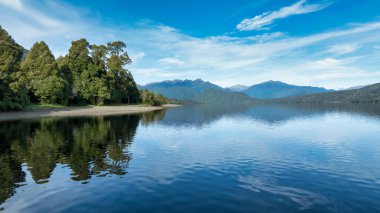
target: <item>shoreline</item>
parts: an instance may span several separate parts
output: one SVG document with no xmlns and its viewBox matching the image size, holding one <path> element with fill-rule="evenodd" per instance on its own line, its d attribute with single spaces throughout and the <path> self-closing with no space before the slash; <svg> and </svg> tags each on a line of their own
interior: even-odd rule
<svg viewBox="0 0 380 213">
<path fill-rule="evenodd" d="M 169 108 L 178 107 L 182 105 L 169 104 L 165 104 L 167 105 L 157 106 L 131 105 L 107 106 L 95 106 L 73 107 L 52 108 L 46 109 L 26 110 L 22 111 L 12 112 L 0 112 L 0 122 L 3 121 L 18 120 L 35 118 L 50 117 L 70 117 L 93 116 L 104 116 L 115 115 L 132 114 L 136 114 Z"/>
</svg>

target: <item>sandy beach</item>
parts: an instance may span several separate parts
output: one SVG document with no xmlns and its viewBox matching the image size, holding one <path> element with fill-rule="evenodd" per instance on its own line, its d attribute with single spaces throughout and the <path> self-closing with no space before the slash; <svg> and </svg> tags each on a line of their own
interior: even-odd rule
<svg viewBox="0 0 380 213">
<path fill-rule="evenodd" d="M 0 112 L 0 121 L 26 119 L 30 118 L 47 117 L 68 117 L 89 116 L 110 115 L 133 114 L 146 112 L 168 108 L 177 107 L 181 105 L 177 105 L 169 104 L 168 105 L 158 106 L 129 105 L 113 106 L 96 106 L 74 107 L 67 107 L 57 108 L 38 110 L 22 111 L 14 112 Z"/>
</svg>

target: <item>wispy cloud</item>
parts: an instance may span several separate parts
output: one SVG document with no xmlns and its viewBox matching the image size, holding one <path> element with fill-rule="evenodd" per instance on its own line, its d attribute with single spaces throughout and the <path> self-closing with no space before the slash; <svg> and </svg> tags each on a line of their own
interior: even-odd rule
<svg viewBox="0 0 380 213">
<path fill-rule="evenodd" d="M 285 18 L 290 16 L 315 12 L 321 10 L 325 8 L 329 5 L 328 3 L 314 4 L 307 4 L 307 0 L 302 0 L 292 5 L 281 8 L 276 11 L 266 12 L 260 15 L 258 15 L 252 18 L 248 18 L 241 21 L 236 27 L 239 31 L 259 30 L 267 28 L 276 20 Z"/>
<path fill-rule="evenodd" d="M 335 69 L 354 62 L 356 61 L 356 58 L 347 58 L 343 59 L 329 58 L 325 58 L 314 62 L 309 63 L 308 65 L 310 69 Z"/>
<path fill-rule="evenodd" d="M 184 64 L 184 62 L 176 58 L 170 57 L 166 58 L 163 58 L 158 61 L 162 64 L 169 65 L 180 66 Z"/>
<path fill-rule="evenodd" d="M 330 46 L 327 50 L 328 53 L 332 53 L 338 55 L 342 55 L 352 53 L 356 51 L 361 48 L 361 45 L 354 43 L 346 43 L 344 44 L 338 44 Z"/>
<path fill-rule="evenodd" d="M 209 38 L 211 39 L 220 41 L 224 40 L 225 41 L 231 41 L 238 42 L 236 41 L 243 42 L 257 42 L 259 43 L 271 41 L 278 39 L 283 38 L 287 36 L 285 33 L 281 32 L 275 32 L 271 33 L 265 33 L 258 35 L 253 36 L 241 37 L 222 36 L 214 36 Z"/>
<path fill-rule="evenodd" d="M 32 1 L 12 0 L 0 0 L 0 23 L 16 40 L 21 41 L 25 48 L 30 48 L 35 41 L 44 40 L 52 43 L 60 49 L 53 49 L 54 54 L 59 55 L 64 54 L 63 47 L 66 47 L 65 43 L 70 43 L 71 40 L 80 38 L 85 36 L 92 24 L 83 19 L 80 12 L 67 5 L 51 1 L 38 1 L 38 6 L 34 5 L 36 3 Z"/>
<path fill-rule="evenodd" d="M 146 53 L 142 51 L 138 52 L 134 53 L 136 52 L 129 53 L 129 55 L 133 63 L 139 62 L 139 61 L 143 60 L 143 59 L 146 55 Z"/>
<path fill-rule="evenodd" d="M 0 4 L 2 4 L 6 6 L 24 16 L 30 19 L 36 23 L 37 24 L 44 27 L 51 28 L 57 28 L 64 27 L 64 22 L 61 21 L 57 19 L 47 16 L 44 14 L 30 8 L 27 8 L 21 0 L 0 0 Z"/>
</svg>

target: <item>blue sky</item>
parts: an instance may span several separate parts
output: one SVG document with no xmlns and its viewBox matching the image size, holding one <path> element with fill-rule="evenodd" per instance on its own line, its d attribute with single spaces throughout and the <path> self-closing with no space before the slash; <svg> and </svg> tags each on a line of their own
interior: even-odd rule
<svg viewBox="0 0 380 213">
<path fill-rule="evenodd" d="M 66 54 L 72 40 L 87 38 L 93 45 L 115 40 L 123 40 L 127 45 L 127 49 L 133 61 L 132 65 L 128 66 L 139 84 L 171 79 L 195 79 L 200 78 L 224 86 L 239 84 L 251 85 L 269 80 L 280 80 L 291 84 L 321 86 L 337 89 L 380 82 L 380 1 L 376 0 L 249 0 L 221 0 L 217 1 L 195 0 L 190 1 L 170 0 L 147 0 L 131 1 L 113 0 L 105 1 L 99 0 L 85 1 L 63 0 L 0 0 L 0 25 L 4 28 L 25 48 L 30 48 L 35 41 L 45 40 L 56 56 Z"/>
</svg>

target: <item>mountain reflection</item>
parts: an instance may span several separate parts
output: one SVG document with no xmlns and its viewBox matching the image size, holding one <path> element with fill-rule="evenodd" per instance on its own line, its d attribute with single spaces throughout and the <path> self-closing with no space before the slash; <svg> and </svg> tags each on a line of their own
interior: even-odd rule
<svg viewBox="0 0 380 213">
<path fill-rule="evenodd" d="M 171 109 L 166 112 L 164 118 L 160 122 L 161 124 L 169 126 L 175 126 L 179 127 L 194 126 L 201 128 L 203 126 L 208 125 L 224 117 L 238 117 L 255 120 L 268 125 L 277 125 L 293 119 L 322 115 L 326 113 L 337 112 L 344 112 L 363 115 L 373 117 L 380 117 L 380 104 L 298 104 L 268 104 L 246 105 L 231 105 L 227 106 L 223 105 L 208 105 L 192 105 Z"/>
<path fill-rule="evenodd" d="M 30 173 L 34 181 L 39 184 L 48 182 L 51 175 L 57 164 L 68 165 L 72 171 L 71 179 L 75 181 L 82 181 L 90 179 L 93 176 L 105 176 L 109 174 L 122 175 L 126 174 L 129 162 L 132 158 L 132 154 L 129 150 L 140 121 L 144 124 L 148 124 L 164 116 L 165 111 L 159 111 L 137 115 L 130 115 L 107 117 L 79 118 L 56 119 L 52 118 L 45 118 L 38 120 L 4 122 L 0 123 L 0 204 L 15 193 L 15 189 L 19 183 L 25 182 L 26 174 L 22 169 L 24 164 Z"/>
</svg>

